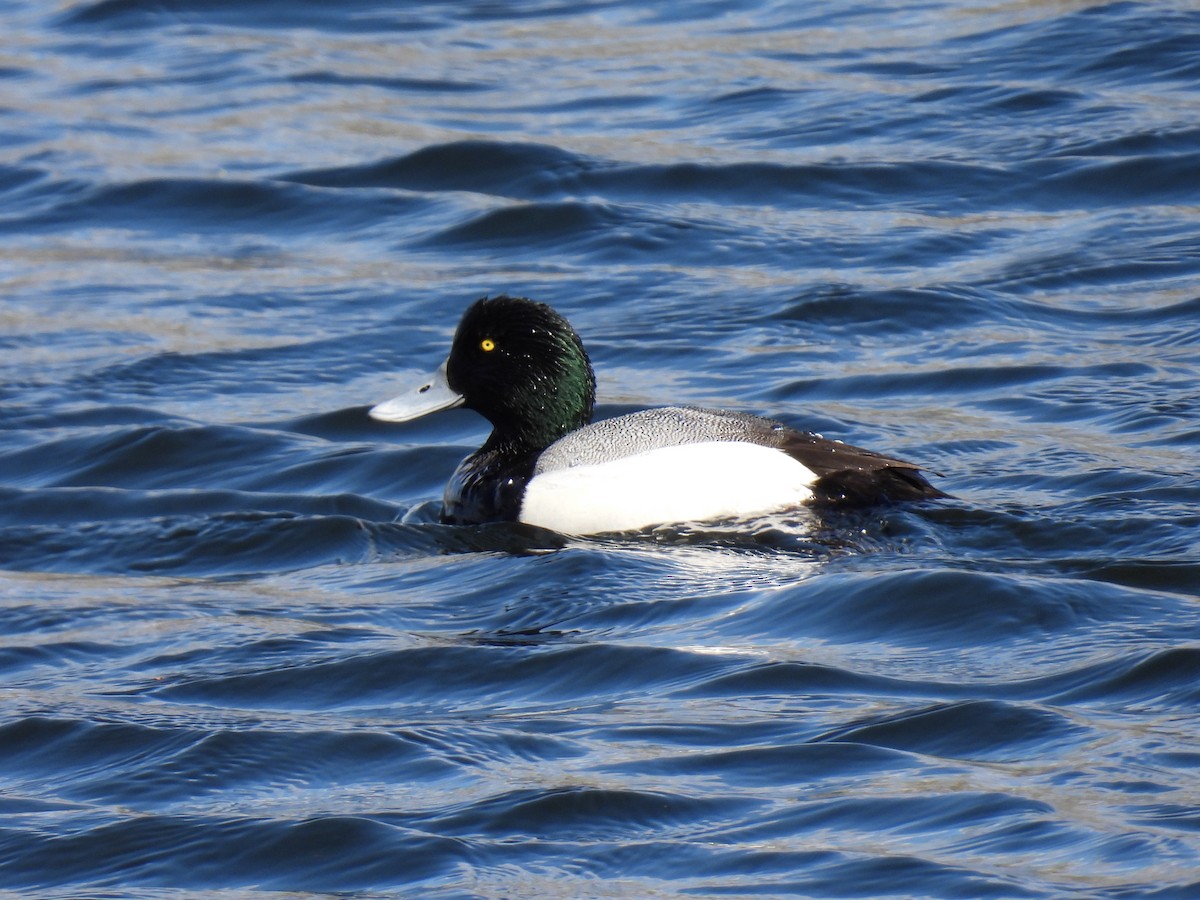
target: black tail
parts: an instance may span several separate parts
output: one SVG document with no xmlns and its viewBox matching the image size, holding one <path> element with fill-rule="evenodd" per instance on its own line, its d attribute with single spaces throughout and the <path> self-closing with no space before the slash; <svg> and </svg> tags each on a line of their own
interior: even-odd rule
<svg viewBox="0 0 1200 900">
<path fill-rule="evenodd" d="M 951 496 L 932 486 L 917 469 L 906 465 L 889 466 L 866 470 L 850 469 L 828 472 L 818 479 L 812 487 L 814 494 L 813 503 L 820 505 L 871 505 L 898 502 L 949 498 Z"/>
</svg>

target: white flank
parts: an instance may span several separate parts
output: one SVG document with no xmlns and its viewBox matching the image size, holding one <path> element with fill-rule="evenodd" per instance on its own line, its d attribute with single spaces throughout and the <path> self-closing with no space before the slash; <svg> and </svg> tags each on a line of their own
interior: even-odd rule
<svg viewBox="0 0 1200 900">
<path fill-rule="evenodd" d="M 716 441 L 660 448 L 605 463 L 553 470 L 534 477 L 526 487 L 519 521 L 564 533 L 579 535 L 640 529 L 658 524 L 712 520 L 761 514 L 798 505 L 811 497 L 816 474 L 779 450 L 742 442 Z"/>
</svg>

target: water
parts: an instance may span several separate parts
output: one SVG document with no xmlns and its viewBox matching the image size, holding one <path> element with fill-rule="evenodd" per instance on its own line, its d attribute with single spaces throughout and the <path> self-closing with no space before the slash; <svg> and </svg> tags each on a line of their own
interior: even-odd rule
<svg viewBox="0 0 1200 900">
<path fill-rule="evenodd" d="M 1184 898 L 1200 895 L 1200 494 L 1195 475 L 1200 432 L 1200 16 L 1190 3 L 773 4 L 768 2 L 288 3 L 6 0 L 0 67 L 0 890 L 23 896 L 129 898 L 687 896 Z M 597 362 L 601 415 L 678 402 L 746 409 L 926 464 L 955 501 L 817 519 L 796 513 L 729 528 L 675 527 L 623 540 L 570 540 L 505 525 L 451 529 L 436 522 L 443 482 L 486 432 L 468 411 L 394 427 L 371 422 L 364 411 L 441 361 L 460 311 L 477 296 L 508 291 L 551 302 L 575 322 Z"/>
</svg>

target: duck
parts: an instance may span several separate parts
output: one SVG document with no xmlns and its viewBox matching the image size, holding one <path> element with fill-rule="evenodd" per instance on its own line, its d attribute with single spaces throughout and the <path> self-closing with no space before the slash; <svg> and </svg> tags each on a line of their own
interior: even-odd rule
<svg viewBox="0 0 1200 900">
<path fill-rule="evenodd" d="M 493 428 L 483 445 L 465 458 L 450 477 L 443 496 L 442 522 L 460 525 L 513 521 L 575 536 L 637 531 L 664 525 L 743 519 L 804 507 L 861 506 L 949 497 L 925 479 L 920 466 L 745 412 L 684 406 L 654 408 L 593 422 L 597 380 L 588 354 L 576 330 L 552 306 L 523 297 L 503 295 L 481 298 L 465 309 L 444 364 L 413 388 L 368 409 L 372 420 L 402 423 L 449 408 L 464 407 L 482 415 Z"/>
</svg>

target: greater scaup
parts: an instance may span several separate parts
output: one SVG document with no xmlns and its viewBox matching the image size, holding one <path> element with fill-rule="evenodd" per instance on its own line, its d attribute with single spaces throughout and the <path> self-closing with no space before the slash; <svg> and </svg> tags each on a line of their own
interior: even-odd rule
<svg viewBox="0 0 1200 900">
<path fill-rule="evenodd" d="M 568 321 L 550 307 L 524 298 L 502 296 L 480 299 L 467 309 L 458 327 L 447 360 L 430 379 L 415 389 L 370 409 L 371 418 L 400 423 L 440 410 L 463 405 L 488 418 L 494 429 L 482 447 L 461 462 L 445 489 L 443 519 L 452 524 L 517 520 L 571 535 L 642 529 L 654 525 L 756 515 L 806 504 L 862 504 L 947 497 L 924 479 L 916 465 L 788 427 L 779 422 L 744 413 L 687 407 L 653 409 L 591 423 L 595 394 L 595 375 L 581 340 Z"/>
</svg>

